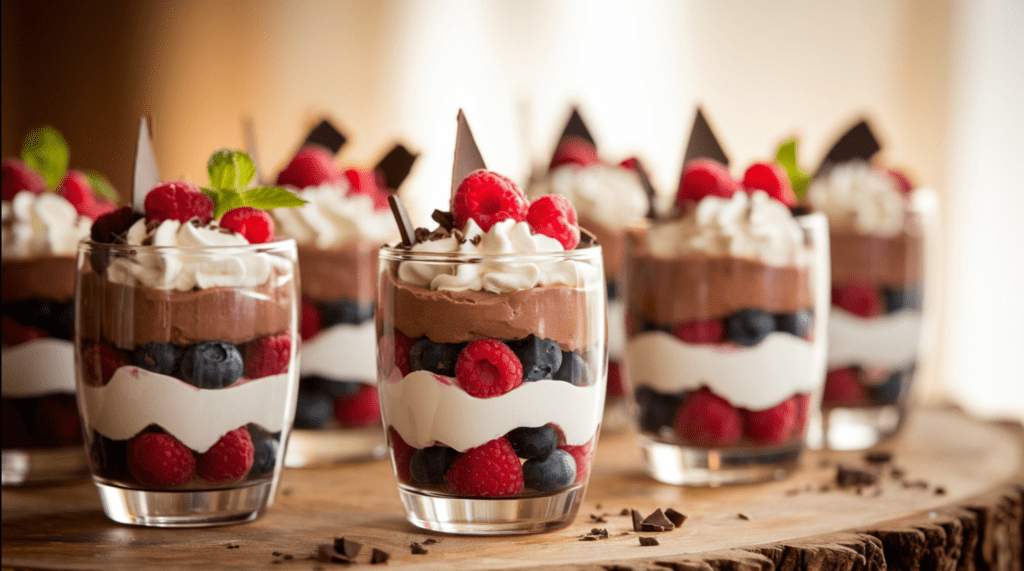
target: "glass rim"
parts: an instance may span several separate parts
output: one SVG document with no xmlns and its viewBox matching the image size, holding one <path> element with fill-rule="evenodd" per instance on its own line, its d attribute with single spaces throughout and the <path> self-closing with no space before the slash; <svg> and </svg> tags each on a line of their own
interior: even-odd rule
<svg viewBox="0 0 1024 571">
<path fill-rule="evenodd" d="M 446 252 L 434 252 L 414 251 L 404 246 L 383 245 L 379 251 L 379 258 L 391 261 L 414 261 L 422 263 L 456 263 L 529 262 L 582 261 L 586 262 L 602 259 L 602 247 L 596 241 L 572 250 L 537 252 L 489 254 L 485 253 Z"/>
<path fill-rule="evenodd" d="M 86 238 L 78 242 L 78 252 L 101 250 L 115 251 L 127 254 L 142 251 L 157 253 L 205 254 L 210 253 L 222 254 L 239 253 L 263 253 L 292 252 L 296 251 L 296 241 L 292 238 L 280 238 L 276 237 L 272 240 L 264 243 L 237 245 L 181 246 L 134 245 L 128 244 L 96 242 L 90 238 Z"/>
</svg>

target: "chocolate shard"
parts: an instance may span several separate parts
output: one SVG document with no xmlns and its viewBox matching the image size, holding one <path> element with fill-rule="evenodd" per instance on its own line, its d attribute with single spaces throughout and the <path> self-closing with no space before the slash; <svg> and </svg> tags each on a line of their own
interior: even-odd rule
<svg viewBox="0 0 1024 571">
<path fill-rule="evenodd" d="M 334 539 L 334 550 L 343 556 L 354 559 L 358 554 L 362 548 L 362 544 L 342 537 Z"/>
<path fill-rule="evenodd" d="M 635 509 L 631 509 L 630 514 L 632 519 L 633 529 L 635 531 L 641 531 L 641 526 L 643 518 L 639 512 Z"/>
<path fill-rule="evenodd" d="M 418 155 L 411 152 L 404 146 L 400 144 L 396 144 L 376 165 L 374 169 L 383 175 L 386 189 L 393 192 L 397 190 L 407 177 Z"/>
<path fill-rule="evenodd" d="M 591 133 L 582 118 L 577 107 L 573 107 L 570 116 L 560 137 L 558 142 L 571 138 L 578 138 L 584 140 L 589 144 L 596 149 L 596 143 Z"/>
<path fill-rule="evenodd" d="M 826 155 L 814 176 L 822 174 L 835 165 L 856 160 L 869 161 L 880 149 L 880 145 L 865 120 L 861 120 L 840 137 Z"/>
<path fill-rule="evenodd" d="M 646 169 L 643 165 L 639 158 L 633 158 L 636 172 L 645 191 L 648 201 L 649 208 L 646 217 L 654 220 L 657 216 L 655 201 L 656 193 Z"/>
<path fill-rule="evenodd" d="M 665 516 L 671 521 L 673 525 L 677 528 L 681 527 L 688 517 L 684 514 L 677 511 L 672 508 L 668 508 L 665 512 Z"/>
<path fill-rule="evenodd" d="M 861 486 L 870 486 L 875 484 L 878 479 L 878 475 L 877 471 L 856 467 L 844 465 L 838 465 L 836 473 L 836 484 L 841 488 Z"/>
<path fill-rule="evenodd" d="M 698 106 L 683 160 L 683 169 L 690 160 L 698 158 L 713 159 L 728 167 L 729 160 L 714 134 L 700 107 Z"/>
<path fill-rule="evenodd" d="M 428 554 L 428 550 L 427 550 L 419 543 L 414 542 L 410 544 L 411 554 L 419 554 L 423 555 Z"/>
<path fill-rule="evenodd" d="M 889 463 L 892 458 L 892 454 L 887 451 L 873 451 L 865 454 L 864 459 L 867 462 L 871 464 L 882 464 Z"/>
<path fill-rule="evenodd" d="M 666 516 L 660 508 L 657 508 L 653 513 L 648 516 L 640 523 L 641 531 L 669 531 L 674 529 L 674 525 Z"/>
<path fill-rule="evenodd" d="M 656 546 L 661 545 L 656 538 L 640 536 L 639 539 L 639 544 L 642 546 Z"/>
<path fill-rule="evenodd" d="M 379 564 L 386 563 L 391 558 L 389 553 L 373 547 L 370 563 L 373 564 Z"/>
<path fill-rule="evenodd" d="M 303 143 L 303 146 L 311 144 L 318 145 L 327 149 L 333 154 L 337 154 L 339 150 L 345 143 L 347 139 L 340 131 L 331 124 L 328 120 L 324 119 L 312 129 Z"/>
<path fill-rule="evenodd" d="M 477 170 L 486 169 L 486 166 L 463 111 L 460 108 L 457 119 L 458 123 L 456 143 L 454 157 L 451 195 L 453 198 L 459 185 L 466 176 Z"/>
<path fill-rule="evenodd" d="M 148 115 L 143 115 L 140 120 L 134 169 L 132 200 L 133 210 L 140 213 L 145 212 L 144 202 L 148 192 L 160 184 L 161 180 L 153 147 L 152 137 L 150 129 L 151 120 Z"/>
<path fill-rule="evenodd" d="M 416 228 L 412 224 L 408 214 L 400 198 L 393 194 L 388 197 L 390 206 L 397 223 L 401 236 L 403 245 L 410 247 L 415 243 Z"/>
<path fill-rule="evenodd" d="M 261 186 L 266 186 L 269 184 L 263 174 L 259 157 L 257 140 L 254 119 L 250 116 L 244 116 L 242 120 L 243 135 L 246 153 L 250 156 L 256 173 L 253 181 L 250 182 L 250 186 L 256 185 Z"/>
<path fill-rule="evenodd" d="M 609 539 L 609 534 L 607 529 L 603 528 L 592 528 L 590 534 L 600 539 Z"/>
<path fill-rule="evenodd" d="M 332 545 L 328 544 L 322 544 L 317 547 L 319 548 L 315 559 L 319 562 L 328 563 L 348 563 L 351 561 L 346 557 L 336 551 Z M 287 555 L 284 559 L 288 559 Z"/>
</svg>

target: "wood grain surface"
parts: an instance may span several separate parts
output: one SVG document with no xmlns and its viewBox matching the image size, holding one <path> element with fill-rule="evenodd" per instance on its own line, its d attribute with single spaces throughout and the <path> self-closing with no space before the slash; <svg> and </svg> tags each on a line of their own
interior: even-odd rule
<svg viewBox="0 0 1024 571">
<path fill-rule="evenodd" d="M 405 521 L 389 463 L 382 461 L 328 468 L 285 471 L 277 504 L 261 519 L 250 524 L 195 530 L 146 529 L 115 524 L 106 519 L 90 482 L 3 490 L 2 559 L 4 569 L 172 569 L 197 565 L 219 569 L 333 569 L 344 565 L 316 560 L 318 547 L 342 536 L 365 545 L 357 561 L 369 568 L 370 547 L 390 552 L 388 564 L 372 568 L 441 570 L 488 569 L 688 570 L 859 569 L 1022 570 L 1024 555 L 1024 432 L 1020 427 L 976 421 L 953 409 L 928 409 L 914 415 L 903 437 L 877 449 L 893 453 L 877 485 L 837 487 L 837 465 L 866 466 L 863 453 L 812 452 L 805 455 L 801 469 L 782 482 L 712 489 L 680 487 L 656 483 L 641 472 L 640 454 L 630 433 L 603 434 L 585 503 L 574 523 L 566 529 L 541 535 L 480 538 L 442 535 L 418 530 Z M 666 532 L 636 533 L 623 509 L 636 509 L 645 515 L 657 508 L 674 508 L 689 517 L 679 529 Z M 580 541 L 595 528 L 608 530 L 608 539 Z M 642 547 L 637 536 L 654 537 L 660 545 Z M 413 555 L 414 541 L 427 551 Z"/>
</svg>

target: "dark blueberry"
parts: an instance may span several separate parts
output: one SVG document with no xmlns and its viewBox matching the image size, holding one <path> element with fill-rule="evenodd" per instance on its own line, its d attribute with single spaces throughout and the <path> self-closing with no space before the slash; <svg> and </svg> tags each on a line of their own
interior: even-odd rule
<svg viewBox="0 0 1024 571">
<path fill-rule="evenodd" d="M 374 307 L 372 303 L 361 305 L 352 301 L 343 299 L 332 303 L 324 303 L 320 305 L 322 324 L 324 328 L 339 324 L 354 325 L 359 325 L 373 318 L 374 311 Z"/>
<path fill-rule="evenodd" d="M 534 459 L 528 460 L 523 464 L 524 480 L 525 486 L 541 492 L 555 492 L 566 488 L 573 483 L 576 477 L 576 466 L 574 456 L 563 450 L 557 449 L 548 456 L 542 459 Z"/>
<path fill-rule="evenodd" d="M 335 380 L 316 375 L 305 375 L 301 377 L 300 384 L 301 390 L 326 394 L 333 398 L 353 396 L 357 393 L 362 384 L 356 381 L 339 380 Z"/>
<path fill-rule="evenodd" d="M 129 477 L 129 469 L 127 463 L 127 448 L 128 440 L 114 440 L 94 431 L 90 447 L 90 455 L 96 473 L 101 476 L 112 479 L 124 479 Z"/>
<path fill-rule="evenodd" d="M 249 430 L 254 449 L 254 459 L 253 464 L 248 474 L 250 478 L 258 477 L 269 473 L 273 471 L 277 458 L 277 454 L 279 447 L 280 433 L 270 433 L 259 428 L 254 425 L 250 425 Z"/>
<path fill-rule="evenodd" d="M 913 368 L 905 370 L 896 371 L 889 375 L 884 382 L 876 386 L 869 387 L 870 396 L 873 402 L 877 404 L 895 404 L 905 392 L 907 389 L 907 385 L 912 377 Z"/>
<path fill-rule="evenodd" d="M 417 484 L 434 486 L 445 484 L 445 475 L 452 463 L 459 454 L 455 449 L 446 446 L 436 445 L 429 447 L 415 450 L 410 459 L 410 472 L 413 479 Z"/>
<path fill-rule="evenodd" d="M 906 309 L 915 310 L 919 310 L 921 306 L 921 297 L 920 290 L 916 288 L 898 289 L 900 288 L 883 288 L 883 294 L 886 313 L 894 313 Z"/>
<path fill-rule="evenodd" d="M 617 284 L 613 281 L 609 281 L 606 283 L 607 295 L 607 299 L 609 302 L 618 299 L 618 289 Z"/>
<path fill-rule="evenodd" d="M 299 429 L 317 429 L 326 424 L 333 414 L 333 399 L 330 395 L 320 392 L 315 392 L 299 390 L 297 400 L 295 418 L 293 426 Z"/>
<path fill-rule="evenodd" d="M 813 322 L 813 313 L 809 310 L 803 309 L 794 313 L 778 314 L 775 316 L 776 322 L 776 329 L 782 332 L 789 333 L 802 338 L 807 335 Z"/>
<path fill-rule="evenodd" d="M 133 364 L 143 369 L 165 375 L 174 375 L 182 350 L 169 343 L 151 342 L 137 347 L 132 356 Z"/>
<path fill-rule="evenodd" d="M 539 459 L 547 456 L 558 447 L 558 433 L 551 427 L 546 425 L 538 427 L 522 427 L 514 429 L 507 434 L 506 438 L 513 448 L 519 458 L 530 459 Z"/>
<path fill-rule="evenodd" d="M 550 379 L 568 382 L 577 386 L 585 386 L 589 384 L 589 372 L 585 360 L 579 355 L 570 351 L 563 351 L 561 365 L 558 369 L 551 377 Z"/>
<path fill-rule="evenodd" d="M 659 392 L 648 387 L 640 387 L 634 392 L 639 411 L 639 418 L 641 430 L 658 433 L 662 427 L 673 427 L 675 416 L 685 398 L 685 393 L 668 394 Z"/>
<path fill-rule="evenodd" d="M 181 373 L 185 381 L 201 389 L 218 389 L 230 385 L 242 376 L 244 368 L 242 357 L 236 346 L 230 343 L 217 341 L 195 343 L 186 349 L 181 360 Z"/>
<path fill-rule="evenodd" d="M 411 370 L 425 370 L 437 374 L 451 377 L 455 376 L 455 369 L 460 353 L 467 344 L 436 343 L 424 337 L 415 343 L 410 350 L 409 359 Z"/>
<path fill-rule="evenodd" d="M 742 346 L 755 346 L 767 337 L 775 328 L 775 318 L 767 312 L 751 309 L 743 309 L 729 316 L 727 320 L 727 335 L 730 340 Z"/>
<path fill-rule="evenodd" d="M 648 331 L 659 331 L 671 333 L 672 327 L 665 325 L 661 325 L 634 314 L 636 333 Z"/>
<path fill-rule="evenodd" d="M 523 368 L 523 381 L 534 381 L 552 378 L 555 372 L 559 370 L 562 363 L 562 350 L 555 341 L 548 339 L 542 339 L 532 334 L 523 339 L 509 342 L 509 346 L 520 360 Z"/>
<path fill-rule="evenodd" d="M 71 340 L 74 330 L 74 316 L 75 314 L 74 301 L 63 304 L 55 304 L 53 310 L 55 314 L 55 318 L 52 324 L 52 329 L 47 330 L 52 336 L 60 339 Z"/>
<path fill-rule="evenodd" d="M 36 327 L 43 330 L 50 336 L 70 340 L 73 329 L 74 306 L 72 301 L 66 304 L 48 300 L 24 300 L 15 302 L 4 304 L 2 311 L 12 319 L 22 325 Z"/>
</svg>

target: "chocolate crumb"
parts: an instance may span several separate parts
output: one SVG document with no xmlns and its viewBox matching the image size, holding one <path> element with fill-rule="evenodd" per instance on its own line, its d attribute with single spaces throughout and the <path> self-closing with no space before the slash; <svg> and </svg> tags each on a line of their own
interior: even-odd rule
<svg viewBox="0 0 1024 571">
<path fill-rule="evenodd" d="M 433 538 L 429 538 L 420 543 L 423 545 L 430 545 L 438 543 L 438 540 Z"/>
<path fill-rule="evenodd" d="M 372 554 L 370 564 L 376 564 L 387 563 L 390 557 L 389 553 L 373 547 Z"/>
<path fill-rule="evenodd" d="M 455 226 L 453 213 L 449 211 L 443 211 L 435 209 L 431 215 L 431 218 L 439 224 L 441 228 L 442 228 L 449 232 L 453 230 Z"/>
<path fill-rule="evenodd" d="M 903 469 L 897 467 L 893 467 L 891 471 L 891 477 L 895 479 L 899 479 L 904 477 L 905 473 Z"/>
<path fill-rule="evenodd" d="M 640 531 L 671 531 L 675 526 L 665 515 L 659 507 L 650 515 L 641 522 L 640 527 Z"/>
<path fill-rule="evenodd" d="M 630 511 L 629 508 L 624 508 L 620 511 L 619 515 L 622 516 L 626 516 L 630 515 Z"/>
<path fill-rule="evenodd" d="M 749 521 L 750 518 L 746 515 L 743 513 L 738 513 L 737 516 L 740 519 L 745 521 Z"/>
<path fill-rule="evenodd" d="M 687 519 L 689 517 L 677 511 L 672 508 L 668 508 L 665 512 L 665 516 L 671 521 L 676 528 L 680 528 Z"/>
<path fill-rule="evenodd" d="M 284 560 L 289 560 L 289 561 L 294 559 L 294 556 L 290 554 L 285 554 L 283 557 Z"/>
<path fill-rule="evenodd" d="M 642 546 L 656 546 L 660 545 L 657 539 L 652 537 L 648 537 L 640 536 L 639 539 L 639 544 Z"/>
<path fill-rule="evenodd" d="M 333 547 L 336 552 L 348 558 L 353 559 L 359 554 L 363 544 L 343 538 L 335 538 Z"/>
<path fill-rule="evenodd" d="M 277 557 L 281 556 L 282 555 L 281 552 L 275 551 L 273 553 L 272 551 L 272 556 Z"/>
<path fill-rule="evenodd" d="M 603 528 L 593 528 L 590 533 L 602 539 L 609 539 L 609 534 L 607 529 Z"/>
<path fill-rule="evenodd" d="M 426 554 L 429 552 L 421 544 L 414 542 L 410 544 L 411 554 Z"/>
<path fill-rule="evenodd" d="M 902 482 L 903 488 L 915 488 L 926 489 L 930 487 L 928 483 L 924 480 L 920 480 L 908 481 L 906 480 Z"/>
<path fill-rule="evenodd" d="M 882 464 L 889 463 L 892 458 L 892 454 L 887 451 L 872 451 L 865 454 L 864 459 L 867 462 L 871 464 Z"/>
<path fill-rule="evenodd" d="M 643 518 L 639 512 L 635 509 L 631 509 L 631 513 L 633 528 L 634 531 L 641 531 L 641 525 Z"/>
<path fill-rule="evenodd" d="M 633 532 L 628 531 L 624 531 L 617 534 L 620 536 L 627 536 L 632 534 Z"/>
<path fill-rule="evenodd" d="M 859 495 L 863 495 L 864 491 L 864 486 L 857 486 L 856 490 L 856 494 Z"/>
<path fill-rule="evenodd" d="M 874 485 L 877 481 L 878 477 L 877 472 L 872 471 L 862 468 L 843 465 L 838 465 L 836 473 L 836 484 L 842 488 L 856 486 L 867 486 Z"/>
<path fill-rule="evenodd" d="M 606 520 L 603 515 L 590 514 L 589 516 L 592 522 L 595 523 L 606 523 Z"/>
<path fill-rule="evenodd" d="M 934 495 L 941 496 L 946 494 L 946 491 L 944 487 L 936 487 L 934 491 Z"/>
<path fill-rule="evenodd" d="M 315 559 L 320 562 L 329 563 L 350 563 L 351 559 L 347 557 L 335 550 L 334 546 L 327 544 L 322 544 L 318 546 L 318 552 Z"/>
</svg>

